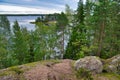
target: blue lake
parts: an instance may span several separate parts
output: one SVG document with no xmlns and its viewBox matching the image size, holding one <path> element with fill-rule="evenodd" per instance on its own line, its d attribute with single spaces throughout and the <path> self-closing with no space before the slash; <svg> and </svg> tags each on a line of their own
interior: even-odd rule
<svg viewBox="0 0 120 80">
<path fill-rule="evenodd" d="M 35 25 L 30 23 L 31 22 L 35 21 L 36 18 L 40 16 L 7 16 L 7 17 L 10 22 L 11 28 L 13 25 L 15 20 L 16 22 L 16 19 L 21 27 L 25 27 L 29 30 L 34 30 L 35 29 Z"/>
</svg>

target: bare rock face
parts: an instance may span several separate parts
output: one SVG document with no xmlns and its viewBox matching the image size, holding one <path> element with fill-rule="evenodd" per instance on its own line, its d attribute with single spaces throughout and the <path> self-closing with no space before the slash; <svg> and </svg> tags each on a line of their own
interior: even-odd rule
<svg viewBox="0 0 120 80">
<path fill-rule="evenodd" d="M 88 56 L 84 58 L 82 58 L 80 59 L 75 62 L 75 69 L 78 70 L 81 68 L 85 69 L 94 73 L 101 73 L 103 69 L 103 67 L 102 63 L 98 57 L 94 56 Z"/>
<path fill-rule="evenodd" d="M 61 62 L 55 64 L 51 63 L 47 63 L 46 65 L 39 65 L 30 70 L 25 72 L 24 75 L 26 80 L 77 80 L 75 75 L 74 77 L 73 74 L 74 76 L 73 70 L 71 64 L 73 61 L 71 60 L 61 60 Z"/>
<path fill-rule="evenodd" d="M 106 71 L 109 72 L 120 74 L 120 55 L 117 55 L 113 57 L 109 59 L 108 58 L 105 62 L 105 65 L 104 66 Z"/>
</svg>

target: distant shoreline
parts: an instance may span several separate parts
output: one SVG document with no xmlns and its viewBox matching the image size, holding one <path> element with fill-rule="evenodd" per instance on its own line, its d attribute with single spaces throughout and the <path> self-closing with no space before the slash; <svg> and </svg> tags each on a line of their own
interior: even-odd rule
<svg viewBox="0 0 120 80">
<path fill-rule="evenodd" d="M 0 14 L 0 16 L 42 16 L 51 15 L 58 14 L 56 13 L 52 14 Z"/>
</svg>

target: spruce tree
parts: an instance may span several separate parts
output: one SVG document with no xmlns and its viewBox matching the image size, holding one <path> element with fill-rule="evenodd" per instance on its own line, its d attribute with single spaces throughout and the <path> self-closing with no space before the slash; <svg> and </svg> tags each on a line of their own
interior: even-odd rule
<svg viewBox="0 0 120 80">
<path fill-rule="evenodd" d="M 28 61 L 28 59 L 25 59 L 29 56 L 28 53 L 28 48 L 27 37 L 26 39 L 27 36 L 25 31 L 23 31 L 27 29 L 21 29 L 17 21 L 15 21 L 13 27 L 14 36 L 13 39 L 13 46 L 14 56 L 16 59 L 19 65 L 20 64 L 27 63 Z M 26 35 L 26 36 L 25 37 L 25 35 Z"/>
<path fill-rule="evenodd" d="M 0 16 L 0 27 L 3 28 L 3 34 L 8 35 L 10 32 L 10 23 L 7 17 L 5 16 Z"/>
<path fill-rule="evenodd" d="M 0 66 L 1 64 L 0 68 L 4 68 L 10 66 L 11 64 L 10 57 L 11 59 L 11 51 L 10 53 L 11 49 L 10 44 L 11 46 L 10 42 L 11 43 L 10 37 L 11 39 L 10 25 L 9 21 L 6 16 L 0 16 L 0 57 L 1 55 L 0 60 Z"/>
<path fill-rule="evenodd" d="M 66 49 L 66 54 L 65 52 L 64 58 L 77 59 L 84 56 L 85 55 L 85 51 L 84 53 L 83 48 L 86 48 L 87 44 L 86 33 L 86 26 L 84 24 L 84 16 L 85 18 L 84 13 L 84 8 L 83 1 L 81 0 L 79 0 L 77 11 L 77 13 L 75 17 L 77 18 L 75 18 L 76 20 L 76 24 L 74 28 L 73 26 L 73 31 L 70 37 L 70 39 Z"/>
</svg>

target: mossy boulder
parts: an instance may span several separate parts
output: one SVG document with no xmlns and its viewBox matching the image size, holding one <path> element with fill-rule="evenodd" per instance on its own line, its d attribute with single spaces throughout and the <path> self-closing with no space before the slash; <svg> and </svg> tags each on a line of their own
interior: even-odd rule
<svg viewBox="0 0 120 80">
<path fill-rule="evenodd" d="M 88 56 L 84 58 L 82 58 L 80 59 L 75 62 L 75 69 L 78 70 L 81 68 L 85 69 L 94 73 L 101 73 L 103 69 L 103 66 L 101 61 L 100 58 L 99 58 L 95 56 Z"/>
<path fill-rule="evenodd" d="M 118 55 L 117 55 L 109 59 L 105 60 L 104 61 L 104 70 L 111 73 L 115 73 L 120 74 L 120 54 Z"/>
</svg>

